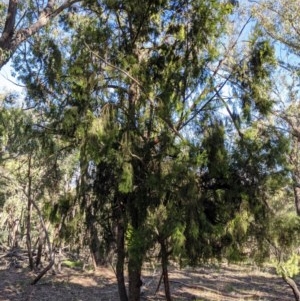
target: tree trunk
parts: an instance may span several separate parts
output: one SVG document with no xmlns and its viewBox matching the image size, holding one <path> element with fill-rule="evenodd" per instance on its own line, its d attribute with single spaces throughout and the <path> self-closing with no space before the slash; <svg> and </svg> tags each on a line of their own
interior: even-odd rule
<svg viewBox="0 0 300 301">
<path fill-rule="evenodd" d="M 131 256 L 129 256 L 128 268 L 129 284 L 129 301 L 139 301 L 140 299 L 140 289 L 142 284 L 141 277 L 141 271 L 142 265 L 136 259 Z"/>
<path fill-rule="evenodd" d="M 283 280 L 290 286 L 293 291 L 294 295 L 296 301 L 300 301 L 300 292 L 297 286 L 297 285 L 293 279 L 286 276 L 287 275 L 282 275 Z"/>
<path fill-rule="evenodd" d="M 163 277 L 163 273 L 162 271 L 157 287 L 155 292 L 155 296 L 157 294 L 160 288 L 162 279 Z"/>
<path fill-rule="evenodd" d="M 15 219 L 15 221 L 13 216 L 9 219 L 8 224 L 8 231 L 9 229 L 8 238 L 8 246 L 10 246 L 12 248 L 17 248 L 18 246 L 18 238 L 17 236 L 19 228 L 20 221 L 19 219 Z"/>
<path fill-rule="evenodd" d="M 101 243 L 99 239 L 98 234 L 97 228 L 94 221 L 93 222 L 94 218 L 92 218 L 86 222 L 90 223 L 88 225 L 90 237 L 90 250 L 93 262 L 95 268 L 102 265 L 103 263 L 103 254 L 101 254 Z"/>
<path fill-rule="evenodd" d="M 298 186 L 299 184 L 295 185 L 294 186 L 294 196 L 295 202 L 296 212 L 299 217 L 300 215 L 300 187 Z M 298 184 L 298 181 L 297 182 Z"/>
<path fill-rule="evenodd" d="M 299 138 L 300 132 L 297 131 L 297 137 L 292 139 L 291 144 L 292 142 L 292 150 L 289 156 L 290 164 L 294 165 L 293 166 L 292 176 L 293 182 L 294 197 L 295 205 L 296 212 L 299 217 L 300 215 L 300 158 L 299 154 L 300 146 L 300 142 Z"/>
<path fill-rule="evenodd" d="M 41 227 L 39 231 L 38 245 L 37 254 L 35 262 L 36 267 L 38 267 L 39 266 L 41 262 L 42 252 L 44 246 L 45 240 L 45 235 L 44 230 L 41 225 Z"/>
<path fill-rule="evenodd" d="M 120 301 L 128 301 L 128 298 L 126 290 L 124 274 L 124 270 L 125 252 L 125 246 L 124 242 L 125 236 L 125 229 L 124 224 L 122 219 L 117 222 L 117 256 L 116 273 L 118 285 L 118 289 Z"/>
<path fill-rule="evenodd" d="M 162 272 L 164 284 L 165 292 L 165 296 L 167 301 L 172 301 L 172 297 L 171 296 L 169 283 L 168 272 L 168 252 L 165 240 L 163 238 L 160 242 L 161 246 L 161 256 Z"/>
<path fill-rule="evenodd" d="M 34 265 L 32 251 L 31 233 L 31 223 L 32 207 L 31 200 L 32 199 L 28 198 L 28 202 L 27 209 L 28 209 L 27 216 L 27 223 L 26 240 L 27 250 L 28 254 L 29 264 L 30 269 L 32 270 L 34 269 Z"/>
<path fill-rule="evenodd" d="M 33 206 L 36 210 L 38 214 L 41 224 L 42 227 L 44 231 L 45 241 L 47 242 L 48 246 L 49 253 L 50 257 L 50 261 L 48 265 L 42 270 L 32 282 L 31 284 L 33 285 L 37 283 L 52 267 L 54 265 L 55 259 L 53 251 L 51 245 L 47 229 L 41 212 L 39 208 L 33 200 L 31 200 L 31 206 Z"/>
<path fill-rule="evenodd" d="M 32 271 L 34 268 L 34 264 L 32 251 L 31 232 L 31 226 L 32 206 L 32 184 L 31 165 L 31 161 L 32 159 L 30 154 L 28 161 L 28 169 L 27 173 L 28 181 L 27 197 L 27 213 L 26 238 L 27 252 L 28 250 L 29 266 Z"/>
</svg>

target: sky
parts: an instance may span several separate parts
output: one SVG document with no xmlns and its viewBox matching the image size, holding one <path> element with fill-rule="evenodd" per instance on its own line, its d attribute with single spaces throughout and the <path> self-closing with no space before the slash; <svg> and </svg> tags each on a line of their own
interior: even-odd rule
<svg viewBox="0 0 300 301">
<path fill-rule="evenodd" d="M 17 80 L 11 76 L 11 65 L 12 64 L 8 63 L 0 70 L 0 94 L 3 94 L 11 92 L 22 92 L 23 88 L 13 83 L 17 83 Z"/>
</svg>

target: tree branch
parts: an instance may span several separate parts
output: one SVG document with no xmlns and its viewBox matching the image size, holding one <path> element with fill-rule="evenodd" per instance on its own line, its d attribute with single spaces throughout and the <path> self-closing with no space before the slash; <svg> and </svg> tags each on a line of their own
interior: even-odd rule
<svg viewBox="0 0 300 301">
<path fill-rule="evenodd" d="M 13 36 L 16 18 L 17 10 L 18 0 L 10 0 L 9 3 L 5 25 L 2 34 L 0 38 L 0 48 L 2 48 L 5 43 L 5 41 Z"/>
<path fill-rule="evenodd" d="M 38 20 L 27 28 L 24 28 L 14 32 L 15 28 L 16 17 L 18 0 L 10 0 L 8 10 L 7 17 L 4 29 L 2 35 L 0 39 L 0 69 L 7 63 L 14 53 L 19 46 L 30 37 L 36 33 L 64 10 L 72 5 L 77 2 L 79 2 L 82 0 L 67 0 L 55 9 L 55 0 L 49 0 L 46 6 L 40 14 Z"/>
</svg>

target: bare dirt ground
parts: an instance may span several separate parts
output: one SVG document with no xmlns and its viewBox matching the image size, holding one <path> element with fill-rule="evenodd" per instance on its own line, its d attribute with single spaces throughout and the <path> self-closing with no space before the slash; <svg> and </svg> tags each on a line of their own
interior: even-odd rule
<svg viewBox="0 0 300 301">
<path fill-rule="evenodd" d="M 181 270 L 170 266 L 170 284 L 174 301 L 185 301 L 189 300 L 200 301 L 231 301 L 254 300 L 283 301 L 294 300 L 291 289 L 277 276 L 269 270 L 262 271 L 255 267 L 224 264 L 218 267 L 186 268 Z M 63 267 L 61 274 L 53 275 L 49 272 L 35 286 L 29 284 L 36 276 L 25 267 L 15 263 L 8 265 L 7 259 L 0 256 L 0 301 L 97 301 L 119 301 L 117 290 L 115 275 L 112 268 L 99 268 L 95 271 L 85 271 Z M 159 291 L 155 294 L 160 278 L 160 270 L 154 271 L 144 270 L 144 284 L 142 300 L 164 300 L 163 283 L 160 287 Z"/>
</svg>

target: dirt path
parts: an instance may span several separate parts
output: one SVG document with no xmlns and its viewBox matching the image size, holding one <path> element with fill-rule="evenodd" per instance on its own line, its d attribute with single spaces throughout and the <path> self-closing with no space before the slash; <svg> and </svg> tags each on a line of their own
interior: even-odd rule
<svg viewBox="0 0 300 301">
<path fill-rule="evenodd" d="M 267 271 L 263 272 L 249 267 L 243 267 L 235 265 L 223 265 L 222 267 L 216 268 L 208 267 L 195 269 L 189 268 L 182 270 L 170 268 L 170 280 L 174 301 L 198 300 L 196 301 L 240 301 L 245 300 L 249 301 L 253 300 L 268 301 L 287 301 L 294 300 L 292 292 L 286 284 L 279 278 L 275 275 Z M 29 284 L 35 276 L 25 268 L 13 266 L 9 268 L 3 265 L 0 268 L 0 301 L 97 301 L 118 301 L 118 295 L 114 272 L 107 268 L 99 268 L 95 271 L 91 272 L 83 271 L 67 268 L 63 268 L 62 274 L 56 275 L 47 274 L 35 287 Z M 159 271 L 155 273 L 145 271 L 144 276 L 145 287 L 142 300 L 165 300 L 163 292 L 163 286 L 161 286 L 159 292 L 155 295 L 160 276 Z"/>
</svg>

